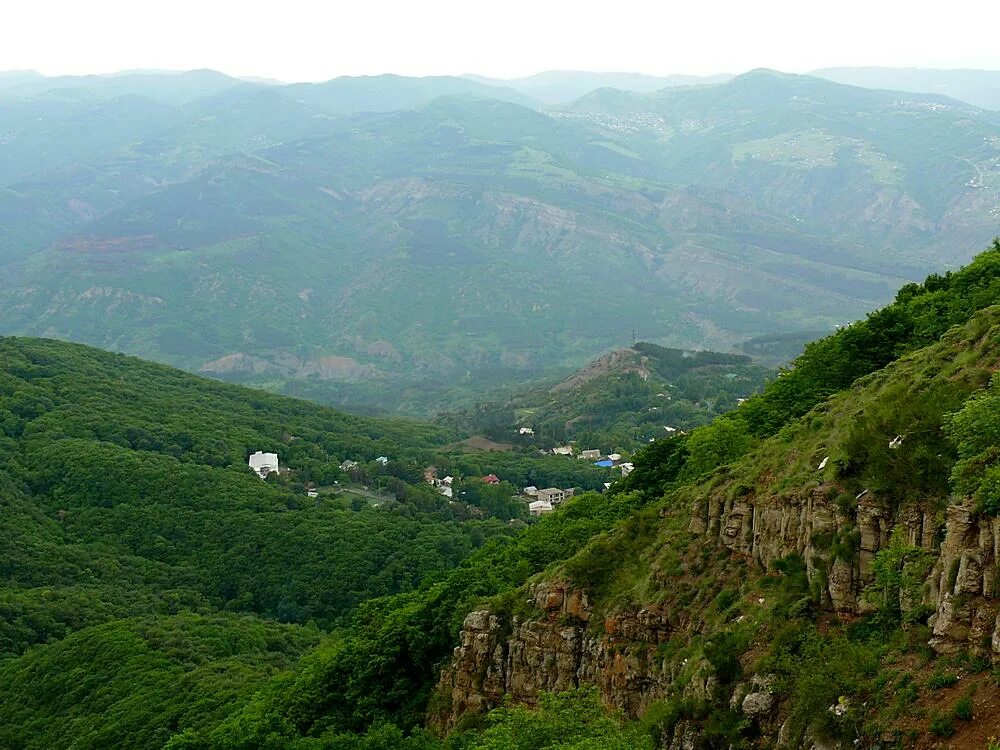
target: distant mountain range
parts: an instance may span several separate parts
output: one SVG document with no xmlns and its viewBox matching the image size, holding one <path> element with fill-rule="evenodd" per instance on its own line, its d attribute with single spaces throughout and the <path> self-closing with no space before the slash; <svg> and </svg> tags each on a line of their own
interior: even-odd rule
<svg viewBox="0 0 1000 750">
<path fill-rule="evenodd" d="M 862 87 L 918 93 L 936 93 L 966 102 L 985 109 L 1000 110 L 1000 71 L 968 70 L 959 69 L 949 70 L 909 68 L 857 67 L 853 68 L 830 68 L 813 71 L 813 75 L 844 84 Z"/>
<path fill-rule="evenodd" d="M 499 79 L 470 75 L 464 77 L 492 86 L 511 88 L 548 105 L 563 104 L 579 98 L 599 88 L 611 88 L 642 93 L 649 93 L 671 87 L 722 83 L 732 78 L 730 74 L 706 76 L 677 75 L 665 76 L 654 76 L 635 73 L 568 71 L 547 71 L 527 77 L 512 79 Z"/>
<path fill-rule="evenodd" d="M 700 76 L 679 74 L 660 76 L 626 72 L 548 71 L 521 78 L 501 79 L 472 74 L 415 78 L 394 75 L 342 76 L 320 84 L 302 83 L 287 84 L 273 79 L 250 77 L 235 78 L 212 70 L 179 71 L 135 70 L 105 75 L 47 77 L 31 70 L 0 71 L 0 99 L 29 98 L 40 95 L 100 98 L 135 95 L 173 103 L 183 103 L 244 84 L 288 86 L 304 99 L 335 100 L 335 111 L 383 111 L 412 106 L 445 94 L 474 94 L 540 107 L 568 104 L 596 90 L 606 88 L 647 94 L 673 87 L 720 84 L 735 77 L 728 73 Z M 868 67 L 819 68 L 808 75 L 858 87 L 947 96 L 984 109 L 1000 110 L 1000 71 L 977 70 Z"/>
<path fill-rule="evenodd" d="M 150 357 L 194 370 L 359 408 L 427 413 L 545 374 L 568 370 L 626 341 L 633 331 L 663 346 L 728 349 L 756 335 L 828 330 L 889 300 L 899 285 L 963 261 L 996 235 L 1000 221 L 1000 115 L 942 96 L 878 91 L 761 70 L 718 83 L 640 91 L 600 88 L 557 108 L 546 108 L 518 81 L 501 88 L 468 78 L 379 76 L 280 86 L 233 79 L 211 71 L 47 79 L 22 73 L 0 79 L 0 330 L 67 338 Z"/>
</svg>

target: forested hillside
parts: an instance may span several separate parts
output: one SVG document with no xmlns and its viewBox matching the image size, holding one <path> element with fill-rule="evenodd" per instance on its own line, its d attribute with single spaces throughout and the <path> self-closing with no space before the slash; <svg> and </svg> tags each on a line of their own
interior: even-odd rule
<svg viewBox="0 0 1000 750">
<path fill-rule="evenodd" d="M 4 541 L 0 553 L 0 739 L 2 747 L 160 747 L 176 729 L 223 716 L 277 670 L 289 667 L 367 598 L 411 590 L 454 566 L 491 537 L 508 533 L 504 524 L 482 520 L 459 521 L 447 502 L 422 483 L 423 459 L 453 437 L 448 432 L 424 425 L 353 417 L 300 401 L 228 386 L 127 357 L 54 341 L 0 338 L 0 525 Z M 348 458 L 384 485 L 383 508 L 336 490 L 335 482 L 351 483 L 339 465 Z M 275 451 L 291 472 L 262 481 L 247 466 L 247 456 L 256 450 Z M 306 495 L 305 484 L 327 486 L 315 499 Z M 391 457 L 386 466 L 371 462 L 380 455 Z"/>
<path fill-rule="evenodd" d="M 630 452 L 654 440 L 709 423 L 716 417 L 729 411 L 761 388 L 774 372 L 754 364 L 748 356 L 702 351 L 695 352 L 666 348 L 640 341 L 627 349 L 612 351 L 558 382 L 546 382 L 511 394 L 506 400 L 482 403 L 462 412 L 440 415 L 436 421 L 468 432 L 484 434 L 496 440 L 509 440 L 522 445 L 546 448 L 572 440 L 579 449 Z"/>
</svg>

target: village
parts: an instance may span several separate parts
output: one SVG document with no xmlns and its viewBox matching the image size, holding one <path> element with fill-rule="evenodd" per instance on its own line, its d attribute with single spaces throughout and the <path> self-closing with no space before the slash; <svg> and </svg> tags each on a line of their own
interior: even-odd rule
<svg viewBox="0 0 1000 750">
<path fill-rule="evenodd" d="M 578 488 L 564 488 L 554 487 L 540 488 L 531 484 L 522 488 L 517 498 L 526 504 L 529 516 L 536 518 L 551 513 L 574 495 Z M 618 468 L 622 477 L 627 476 L 634 468 L 632 463 L 625 460 L 621 453 L 602 454 L 601 450 L 591 449 L 583 450 L 576 453 L 570 444 L 551 449 L 550 454 L 571 457 L 575 455 L 577 459 L 587 461 L 601 468 Z M 455 477 L 449 475 L 438 479 L 435 467 L 428 467 L 425 471 L 424 480 L 434 486 L 440 494 L 450 499 L 454 498 Z M 490 473 L 480 478 L 485 485 L 498 485 L 504 480 L 496 474 Z M 603 490 L 610 489 L 612 482 L 604 482 Z M 529 434 L 530 428 L 521 428 L 521 434 Z"/>
<path fill-rule="evenodd" d="M 551 513 L 572 497 L 580 489 L 575 487 L 540 487 L 529 485 L 523 487 L 517 495 L 512 498 L 525 503 L 528 517 L 537 518 Z M 635 466 L 620 453 L 613 452 L 606 454 L 597 449 L 586 449 L 577 451 L 573 445 L 562 445 L 550 449 L 544 453 L 585 461 L 597 467 L 619 471 L 614 473 L 624 477 L 631 473 Z M 256 451 L 248 457 L 248 466 L 262 480 L 266 480 L 271 474 L 287 476 L 293 472 L 289 467 L 281 465 L 278 454 L 273 452 Z M 462 480 L 450 474 L 439 478 L 437 468 L 428 465 L 423 471 L 423 480 L 435 489 L 437 493 L 454 504 L 467 499 L 463 497 L 456 497 L 456 487 Z M 378 495 L 372 496 L 368 486 L 364 485 L 357 488 L 342 487 L 342 491 L 358 494 L 373 500 L 370 504 L 378 508 L 381 498 L 381 487 Z M 464 481 L 477 480 L 486 486 L 498 486 L 505 480 L 494 472 L 483 476 L 463 477 Z M 339 469 L 346 474 L 359 471 L 362 462 L 348 459 L 340 464 Z M 313 484 L 305 485 L 305 494 L 311 498 L 318 498 L 321 490 Z M 379 456 L 373 462 L 384 468 L 391 460 L 386 456 Z M 610 489 L 612 482 L 608 481 L 603 484 L 604 491 Z M 530 434 L 530 428 L 521 428 L 523 434 Z"/>
</svg>

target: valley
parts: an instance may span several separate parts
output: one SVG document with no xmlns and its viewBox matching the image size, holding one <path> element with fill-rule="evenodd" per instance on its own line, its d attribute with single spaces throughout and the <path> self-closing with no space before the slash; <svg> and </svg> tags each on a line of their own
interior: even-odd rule
<svg viewBox="0 0 1000 750">
<path fill-rule="evenodd" d="M 557 107 L 538 105 L 512 90 L 463 79 L 372 78 L 278 87 L 229 81 L 198 71 L 163 95 L 147 80 L 137 96 L 127 76 L 99 86 L 86 80 L 51 89 L 1 88 L 0 235 L 0 315 L 5 333 L 65 338 L 148 357 L 194 371 L 368 412 L 426 416 L 479 402 L 489 392 L 567 373 L 628 340 L 632 331 L 656 345 L 730 352 L 754 336 L 829 331 L 886 302 L 901 284 L 965 262 L 996 232 L 999 115 L 943 97 L 876 91 L 760 69 L 726 81 L 643 93 L 600 89 Z"/>
</svg>

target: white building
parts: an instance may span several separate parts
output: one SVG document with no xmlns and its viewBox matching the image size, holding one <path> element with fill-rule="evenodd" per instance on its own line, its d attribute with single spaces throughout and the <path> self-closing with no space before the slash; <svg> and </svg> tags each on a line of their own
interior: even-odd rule
<svg viewBox="0 0 1000 750">
<path fill-rule="evenodd" d="M 533 428 L 527 427 L 520 427 L 519 430 L 519 435 L 526 436 L 534 436 L 534 432 Z"/>
<path fill-rule="evenodd" d="M 622 477 L 628 476 L 634 469 L 633 463 L 629 462 L 624 463 L 620 464 L 621 473 Z"/>
<path fill-rule="evenodd" d="M 545 500 L 537 500 L 529 503 L 529 512 L 531 516 L 536 517 L 553 512 L 554 509 L 551 503 Z"/>
<path fill-rule="evenodd" d="M 602 455 L 600 450 L 594 449 L 587 449 L 589 450 L 584 450 L 579 454 L 578 458 L 585 460 L 595 461 L 600 459 Z"/>
<path fill-rule="evenodd" d="M 573 448 L 568 445 L 564 446 L 557 446 L 551 450 L 552 454 L 557 455 L 564 455 L 571 456 L 573 453 Z"/>
<path fill-rule="evenodd" d="M 522 493 L 526 496 L 531 497 L 537 497 L 539 491 L 536 486 L 531 485 L 524 488 Z"/>
<path fill-rule="evenodd" d="M 278 455 L 274 453 L 266 453 L 258 451 L 249 456 L 248 464 L 259 476 L 262 479 L 266 478 L 269 473 L 279 471 L 279 464 Z"/>
</svg>

